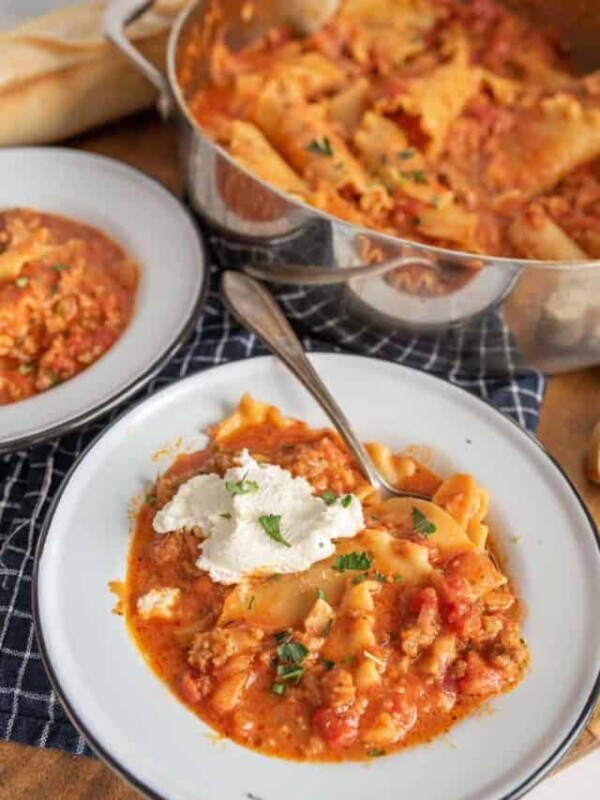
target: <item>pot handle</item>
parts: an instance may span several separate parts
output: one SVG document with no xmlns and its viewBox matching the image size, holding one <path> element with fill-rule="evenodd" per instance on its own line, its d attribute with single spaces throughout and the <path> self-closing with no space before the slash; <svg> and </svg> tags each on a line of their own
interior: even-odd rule
<svg viewBox="0 0 600 800">
<path fill-rule="evenodd" d="M 163 119 L 168 119 L 174 111 L 174 104 L 167 78 L 130 42 L 125 33 L 125 27 L 134 21 L 153 5 L 154 0 L 109 0 L 103 19 L 103 30 L 105 38 L 119 49 L 147 79 L 151 82 L 158 92 L 157 107 Z"/>
<path fill-rule="evenodd" d="M 366 279 L 381 276 L 395 269 L 414 264 L 426 267 L 439 272 L 439 267 L 433 260 L 416 256 L 407 256 L 395 258 L 376 264 L 334 269 L 326 267 L 308 266 L 295 266 L 277 263 L 269 264 L 247 264 L 242 267 L 242 271 L 249 276 L 268 283 L 312 286 L 319 285 L 334 285 L 348 282 L 354 279 Z"/>
</svg>

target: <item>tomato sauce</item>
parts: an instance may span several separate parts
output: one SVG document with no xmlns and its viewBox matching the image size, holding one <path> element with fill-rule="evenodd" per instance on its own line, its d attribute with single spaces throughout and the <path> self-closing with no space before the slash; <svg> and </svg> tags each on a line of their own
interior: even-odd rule
<svg viewBox="0 0 600 800">
<path fill-rule="evenodd" d="M 0 212 L 0 405 L 16 402 L 47 390 L 73 377 L 96 361 L 114 345 L 129 323 L 133 313 L 138 280 L 138 268 L 119 245 L 99 230 L 74 220 L 29 209 L 13 209 Z"/>
<path fill-rule="evenodd" d="M 331 430 L 311 430 L 303 423 L 286 420 L 277 424 L 267 421 L 239 425 L 225 435 L 213 436 L 206 450 L 178 457 L 147 494 L 137 518 L 130 552 L 125 607 L 130 632 L 155 673 L 188 708 L 219 733 L 262 753 L 295 760 L 332 761 L 368 759 L 432 739 L 495 695 L 513 688 L 525 674 L 530 657 L 519 630 L 520 606 L 512 589 L 487 550 L 465 545 L 449 551 L 427 536 L 428 522 L 410 525 L 392 508 L 374 498 L 345 447 Z M 360 534 L 332 556 L 301 575 L 275 575 L 249 581 L 249 586 L 222 586 L 196 567 L 202 536 L 199 531 L 158 534 L 152 529 L 153 516 L 188 478 L 203 471 L 223 474 L 244 447 L 255 456 L 306 478 L 317 491 L 352 492 L 362 497 L 367 529 L 391 536 L 393 543 L 409 541 L 425 546 L 426 574 L 417 580 L 376 564 L 362 549 Z M 463 504 L 468 481 L 458 475 L 446 483 L 420 465 L 407 470 L 408 457 L 394 457 L 405 488 L 426 487 L 468 525 L 476 510 Z M 180 589 L 176 610 L 171 619 L 145 619 L 138 607 L 139 597 L 164 586 Z M 269 613 L 269 599 L 283 594 L 296 615 L 287 626 Z"/>
</svg>

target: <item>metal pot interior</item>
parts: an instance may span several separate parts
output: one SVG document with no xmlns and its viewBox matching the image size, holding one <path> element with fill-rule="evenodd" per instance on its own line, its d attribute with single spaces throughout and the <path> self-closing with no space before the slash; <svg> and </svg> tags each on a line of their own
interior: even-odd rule
<svg viewBox="0 0 600 800">
<path fill-rule="evenodd" d="M 322 212 L 283 196 L 235 164 L 231 157 L 206 139 L 184 107 L 183 114 L 191 125 L 184 154 L 184 164 L 192 205 L 219 228 L 217 240 L 229 263 L 234 260 L 241 266 L 248 261 L 322 264 L 336 269 L 361 263 L 359 239 L 366 239 L 382 249 L 387 258 L 416 255 L 429 257 L 439 270 L 471 270 L 474 260 L 483 267 L 468 285 L 450 293 L 446 299 L 416 297 L 400 290 L 395 291 L 381 279 L 365 279 L 329 291 L 335 305 L 344 304 L 352 314 L 357 314 L 376 325 L 416 332 L 430 331 L 465 323 L 501 303 L 513 289 L 523 268 L 540 262 L 472 255 L 407 241 L 330 218 Z M 243 13 L 247 0 L 200 0 L 187 7 L 174 30 L 170 47 L 171 80 L 177 82 L 175 92 L 184 105 L 208 79 L 211 51 L 217 36 L 223 31 L 226 44 L 234 51 L 248 44 L 275 25 L 299 21 L 298 9 L 309 4 L 304 0 L 262 0 L 254 4 L 251 17 Z M 565 0 L 507 0 L 507 5 L 542 22 L 555 24 L 572 51 L 574 66 L 586 72 L 600 66 L 600 3 Z M 244 227 L 230 225 L 232 215 L 221 211 L 214 215 L 214 199 L 208 200 L 208 190 L 202 190 L 207 174 L 219 172 L 230 176 L 235 186 L 243 186 L 249 208 L 253 202 L 272 203 L 285 223 L 280 237 L 278 227 L 252 223 Z M 181 55 L 193 37 L 196 52 L 192 71 L 182 72 Z M 306 247 L 306 243 L 323 242 L 322 248 Z M 211 185 L 210 192 L 215 193 L 216 182 Z"/>
</svg>

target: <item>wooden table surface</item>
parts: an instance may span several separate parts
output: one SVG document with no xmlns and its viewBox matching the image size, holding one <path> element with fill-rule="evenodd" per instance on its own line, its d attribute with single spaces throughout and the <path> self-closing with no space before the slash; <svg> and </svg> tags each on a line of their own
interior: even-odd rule
<svg viewBox="0 0 600 800">
<path fill-rule="evenodd" d="M 0 747 L 0 800 L 133 800 L 140 795 L 114 775 L 98 760 L 69 756 L 59 752 L 3 743 Z M 600 523 L 600 489 L 588 485 L 583 473 L 583 455 L 593 426 L 600 417 L 600 367 L 556 376 L 550 379 L 543 406 L 538 434 L 540 440 L 566 471 L 583 496 L 596 520 Z M 181 194 L 181 185 L 178 175 L 175 137 L 173 130 L 159 123 L 153 114 L 148 113 L 79 139 L 73 145 L 84 149 L 118 158 L 154 176 L 177 194 Z M 580 738 L 560 764 L 559 769 L 588 753 L 600 744 L 600 705 Z"/>
</svg>

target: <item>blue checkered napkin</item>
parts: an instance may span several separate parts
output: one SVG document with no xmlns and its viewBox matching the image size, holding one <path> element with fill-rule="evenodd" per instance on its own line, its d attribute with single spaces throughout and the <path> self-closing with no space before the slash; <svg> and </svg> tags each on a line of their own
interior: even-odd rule
<svg viewBox="0 0 600 800">
<path fill-rule="evenodd" d="M 0 738 L 42 747 L 55 747 L 71 753 L 89 753 L 87 746 L 66 718 L 46 678 L 35 641 L 30 598 L 34 547 L 46 512 L 60 482 L 81 451 L 123 408 L 78 431 L 0 458 Z M 309 292 L 297 288 L 278 292 L 278 298 L 295 327 L 301 332 L 307 350 L 351 352 L 379 357 L 421 369 L 443 377 L 489 401 L 531 430 L 535 430 L 544 387 L 543 375 L 525 367 L 499 313 L 494 312 L 466 331 L 449 331 L 432 338 L 379 334 L 353 321 L 342 312 L 334 300 L 318 300 Z M 208 302 L 191 338 L 156 379 L 136 397 L 150 396 L 155 390 L 182 377 L 211 366 L 265 352 L 252 335 L 238 327 L 223 309 L 217 294 L 217 268 L 212 269 L 212 286 Z"/>
</svg>

